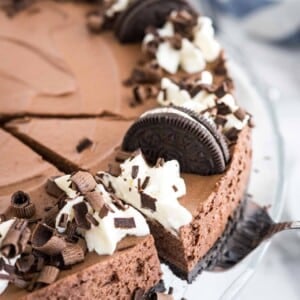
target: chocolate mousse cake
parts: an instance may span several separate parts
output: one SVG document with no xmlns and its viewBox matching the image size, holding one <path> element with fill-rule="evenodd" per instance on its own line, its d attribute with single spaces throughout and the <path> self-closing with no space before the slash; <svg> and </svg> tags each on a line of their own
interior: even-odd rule
<svg viewBox="0 0 300 300">
<path fill-rule="evenodd" d="M 0 61 L 0 91 L 5 101 L 0 101 L 0 140 L 3 159 L 0 163 L 1 178 L 0 191 L 1 204 L 0 243 L 1 264 L 0 277 L 0 299 L 78 299 L 143 299 L 143 294 L 159 283 L 161 274 L 158 256 L 171 267 L 174 273 L 190 282 L 203 270 L 212 264 L 230 223 L 234 223 L 236 212 L 240 210 L 242 198 L 247 186 L 251 164 L 251 116 L 239 106 L 234 96 L 234 85 L 227 71 L 225 53 L 215 38 L 211 20 L 198 14 L 193 7 L 183 0 L 83 1 L 50 1 L 21 1 L 22 5 L 9 0 L 0 11 L 0 54 L 11 59 Z"/>
</svg>

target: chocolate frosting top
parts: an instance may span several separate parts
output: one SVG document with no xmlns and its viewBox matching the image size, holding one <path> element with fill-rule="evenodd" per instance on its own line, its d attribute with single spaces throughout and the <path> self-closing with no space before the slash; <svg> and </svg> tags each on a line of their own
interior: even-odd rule
<svg viewBox="0 0 300 300">
<path fill-rule="evenodd" d="M 104 33 L 100 35 L 91 35 L 85 25 L 86 21 L 85 16 L 92 6 L 81 4 L 63 3 L 59 4 L 47 1 L 42 3 L 38 3 L 10 18 L 4 12 L 0 10 L 0 56 L 11 58 L 0 61 L 0 88 L 3 98 L 10 101 L 0 102 L 0 114 L 7 114 L 24 113 L 53 115 L 88 114 L 100 114 L 106 112 L 121 114 L 127 117 L 131 115 L 137 116 L 139 112 L 130 107 L 131 91 L 121 83 L 128 77 L 140 54 L 140 45 L 121 46 L 111 33 Z"/>
</svg>

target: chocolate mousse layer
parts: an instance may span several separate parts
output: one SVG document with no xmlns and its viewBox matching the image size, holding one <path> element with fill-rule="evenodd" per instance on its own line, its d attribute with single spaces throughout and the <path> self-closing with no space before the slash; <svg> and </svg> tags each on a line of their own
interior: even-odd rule
<svg viewBox="0 0 300 300">
<path fill-rule="evenodd" d="M 136 289 L 149 290 L 158 283 L 161 275 L 159 262 L 154 245 L 153 237 L 149 235 L 145 237 L 129 237 L 121 241 L 118 245 L 118 249 L 113 255 L 107 256 L 100 256 L 95 253 L 89 253 L 86 257 L 84 262 L 74 266 L 69 270 L 61 271 L 58 280 L 52 284 L 48 286 L 30 293 L 23 289 L 19 289 L 11 285 L 0 297 L 1 300 L 8 299 L 14 300 L 19 299 L 26 300 L 43 299 L 118 299 L 131 300 Z"/>
<path fill-rule="evenodd" d="M 181 276 L 189 281 L 193 280 L 197 274 L 196 270 L 198 263 L 214 245 L 222 235 L 228 222 L 233 216 L 242 199 L 246 189 L 250 173 L 252 152 L 251 147 L 251 128 L 245 127 L 239 135 L 236 144 L 231 147 L 232 155 L 232 159 L 224 173 L 220 175 L 206 176 L 201 176 L 190 174 L 182 174 L 187 187 L 187 193 L 184 197 L 180 199 L 180 203 L 192 213 L 193 219 L 191 223 L 180 228 L 179 236 L 178 237 L 167 231 L 159 223 L 148 220 L 152 234 L 154 235 L 158 251 L 161 258 L 166 261 L 181 274 Z"/>
<path fill-rule="evenodd" d="M 96 6 L 86 4 L 74 3 L 59 3 L 51 1 L 41 1 L 20 12 L 12 18 L 8 17 L 4 11 L 0 10 L 0 56 L 11 58 L 0 61 L 0 87 L 2 98 L 7 100 L 0 103 L 0 114 L 2 118 L 18 114 L 73 116 L 90 115 L 117 114 L 127 118 L 138 115 L 143 111 L 155 105 L 155 101 L 149 101 L 143 105 L 131 108 L 132 96 L 131 89 L 125 87 L 122 82 L 127 79 L 141 54 L 140 44 L 126 45 L 121 45 L 114 36 L 112 32 L 105 32 L 100 35 L 93 35 L 86 29 L 86 14 Z"/>
<path fill-rule="evenodd" d="M 70 173 L 81 168 L 88 169 L 94 173 L 100 170 L 101 162 L 111 155 L 115 149 L 120 145 L 125 134 L 132 122 L 128 121 L 99 118 L 60 119 L 46 119 L 34 118 L 30 119 L 20 119 L 11 122 L 6 125 L 7 129 L 31 147 L 46 159 L 56 165 L 61 170 L 67 173 Z"/>
</svg>

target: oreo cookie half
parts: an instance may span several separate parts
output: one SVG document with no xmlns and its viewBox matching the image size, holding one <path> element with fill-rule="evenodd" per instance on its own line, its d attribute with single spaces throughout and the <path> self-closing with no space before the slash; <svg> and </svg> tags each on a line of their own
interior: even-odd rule
<svg viewBox="0 0 300 300">
<path fill-rule="evenodd" d="M 122 43 L 126 43 L 137 42 L 142 40 L 144 36 L 146 28 L 151 25 L 157 27 L 161 27 L 165 22 L 167 17 L 171 11 L 185 9 L 195 14 L 195 10 L 184 0 L 135 0 L 124 12 L 119 15 L 116 21 L 115 28 L 115 33 L 118 38 Z"/>
<path fill-rule="evenodd" d="M 189 173 L 194 173 L 202 175 L 210 175 L 224 172 L 229 159 L 229 150 L 226 142 L 223 136 L 209 120 L 187 109 L 179 107 L 165 107 L 151 110 L 145 113 L 130 127 L 125 136 L 123 142 L 122 147 L 124 151 L 132 152 L 140 148 L 149 164 L 155 164 L 158 158 L 162 157 L 166 160 L 176 159 L 179 163 L 182 172 Z"/>
</svg>

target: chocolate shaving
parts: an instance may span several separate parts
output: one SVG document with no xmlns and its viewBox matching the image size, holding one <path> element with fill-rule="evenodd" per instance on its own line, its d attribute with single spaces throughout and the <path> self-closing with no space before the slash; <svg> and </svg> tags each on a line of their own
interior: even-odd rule
<svg viewBox="0 0 300 300">
<path fill-rule="evenodd" d="M 226 123 L 227 121 L 226 117 L 219 115 L 217 117 L 216 115 L 215 121 L 216 125 L 219 125 L 223 127 Z"/>
<path fill-rule="evenodd" d="M 138 66 L 134 68 L 132 73 L 130 79 L 128 80 L 130 84 L 153 84 L 158 83 L 161 79 L 163 75 L 162 69 L 159 66 L 156 61 L 151 61 L 141 66 Z"/>
<path fill-rule="evenodd" d="M 66 240 L 70 242 L 73 242 L 78 240 L 77 235 L 76 237 L 77 227 L 78 227 L 75 221 L 75 220 L 70 221 L 72 222 L 68 222 L 67 227 L 65 233 L 67 236 Z"/>
<path fill-rule="evenodd" d="M 46 192 L 50 195 L 56 198 L 59 198 L 66 194 L 64 192 L 59 188 L 55 182 L 55 179 L 58 177 L 51 177 L 47 180 L 46 187 Z"/>
<path fill-rule="evenodd" d="M 68 221 L 68 214 L 64 213 L 62 213 L 58 222 L 58 226 L 64 229 L 66 229 Z"/>
<path fill-rule="evenodd" d="M 54 266 L 46 265 L 42 270 L 38 277 L 37 282 L 49 285 L 56 281 L 57 278 L 59 274 L 60 270 Z"/>
<path fill-rule="evenodd" d="M 86 254 L 88 250 L 86 240 L 83 238 L 79 237 L 77 242 L 75 243 L 79 246 L 80 246 L 84 253 L 85 254 Z"/>
<path fill-rule="evenodd" d="M 246 115 L 246 113 L 244 109 L 240 108 L 238 108 L 234 113 L 234 115 L 238 120 L 243 121 L 245 119 Z"/>
<path fill-rule="evenodd" d="M 135 165 L 133 167 L 132 165 L 131 175 L 132 179 L 136 179 L 138 175 L 139 170 L 139 166 Z"/>
<path fill-rule="evenodd" d="M 94 178 L 90 173 L 83 171 L 77 171 L 71 178 L 72 182 L 74 183 L 80 192 L 84 194 L 87 192 L 94 190 L 97 184 Z"/>
<path fill-rule="evenodd" d="M 93 209 L 95 211 L 101 211 L 101 210 L 105 203 L 103 197 L 99 192 L 93 191 L 94 192 L 89 192 L 85 194 L 85 198 Z"/>
<path fill-rule="evenodd" d="M 16 256 L 21 253 L 21 251 L 25 249 L 25 245 L 26 245 L 30 237 L 30 229 L 26 227 L 28 226 L 28 221 L 23 219 L 22 220 L 18 219 L 17 218 L 8 231 L 2 242 L 1 247 L 1 253 L 7 258 L 12 258 Z"/>
<path fill-rule="evenodd" d="M 111 163 L 113 164 L 109 164 L 109 168 L 108 173 L 115 177 L 117 177 L 121 175 L 122 174 L 122 170 L 121 169 L 120 164 L 116 163 Z"/>
<path fill-rule="evenodd" d="M 229 129 L 225 134 L 227 138 L 231 141 L 235 141 L 236 140 L 238 136 L 239 130 L 237 130 L 237 129 L 233 127 Z"/>
<path fill-rule="evenodd" d="M 31 254 L 27 254 L 29 255 L 24 255 L 16 261 L 16 267 L 19 272 L 24 273 L 29 272 L 30 270 L 33 266 L 35 262 L 35 257 Z"/>
<path fill-rule="evenodd" d="M 99 212 L 99 217 L 102 219 L 107 216 L 109 211 L 111 210 L 109 208 L 106 204 L 104 205 L 103 206 Z"/>
<path fill-rule="evenodd" d="M 118 208 L 122 210 L 126 210 L 127 207 L 124 204 L 121 199 L 118 198 L 115 194 L 111 194 L 110 197 L 111 198 L 114 205 L 118 207 Z"/>
<path fill-rule="evenodd" d="M 229 106 L 228 106 L 224 103 L 218 103 L 217 106 L 217 113 L 220 115 L 226 115 L 231 114 L 231 110 Z"/>
<path fill-rule="evenodd" d="M 35 213 L 35 206 L 31 201 L 29 195 L 21 191 L 18 191 L 12 195 L 11 202 L 11 208 L 14 215 L 15 216 L 19 218 L 31 218 Z"/>
<path fill-rule="evenodd" d="M 116 155 L 115 160 L 118 162 L 123 162 L 128 159 L 131 155 L 132 154 L 131 152 L 127 152 L 120 150 L 119 150 Z"/>
<path fill-rule="evenodd" d="M 80 245 L 76 244 L 69 244 L 64 250 L 63 248 L 62 255 L 63 261 L 66 266 L 73 265 L 81 262 L 84 261 L 85 253 L 83 249 Z"/>
<path fill-rule="evenodd" d="M 144 208 L 151 210 L 154 212 L 156 211 L 156 203 L 154 203 L 158 200 L 142 192 L 140 193 L 141 199 L 141 207 Z"/>
<path fill-rule="evenodd" d="M 157 167 L 163 167 L 163 166 L 165 162 L 164 158 L 158 158 L 156 163 L 155 166 L 155 167 L 159 168 Z"/>
<path fill-rule="evenodd" d="M 169 41 L 171 45 L 174 49 L 179 50 L 182 48 L 182 37 L 177 33 L 175 33 L 175 35 L 169 38 Z"/>
<path fill-rule="evenodd" d="M 82 138 L 84 139 L 80 140 L 76 147 L 77 152 L 80 153 L 87 149 L 93 145 L 93 142 L 88 138 Z"/>
<path fill-rule="evenodd" d="M 66 243 L 64 239 L 54 234 L 54 229 L 46 225 L 47 224 L 38 223 L 34 229 L 33 231 L 31 240 L 33 249 L 35 249 L 45 254 L 53 256 L 54 255 L 60 254 L 66 245 Z"/>
<path fill-rule="evenodd" d="M 175 185 L 172 186 L 172 187 L 175 192 L 179 191 L 178 190 L 177 186 Z"/>
<path fill-rule="evenodd" d="M 94 216 L 89 213 L 87 213 L 86 216 L 87 221 L 92 225 L 97 226 L 99 225 L 99 223 L 94 217 Z"/>
<path fill-rule="evenodd" d="M 114 226 L 117 228 L 126 229 L 135 228 L 136 226 L 134 218 L 130 217 L 132 218 L 114 218 Z"/>
<path fill-rule="evenodd" d="M 84 202 L 80 202 L 74 205 L 73 204 L 74 216 L 75 220 L 78 227 L 83 229 L 87 230 L 91 228 L 91 226 L 87 219 L 86 220 L 86 215 L 88 212 L 88 208 L 86 203 Z"/>
</svg>

